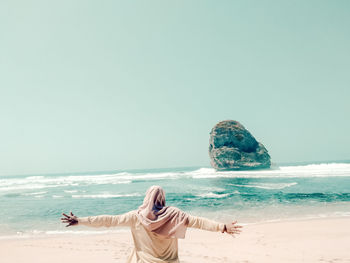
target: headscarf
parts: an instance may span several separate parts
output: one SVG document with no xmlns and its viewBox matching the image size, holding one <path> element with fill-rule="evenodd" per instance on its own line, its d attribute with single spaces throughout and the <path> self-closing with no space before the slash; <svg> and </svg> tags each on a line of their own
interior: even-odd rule
<svg viewBox="0 0 350 263">
<path fill-rule="evenodd" d="M 170 206 L 166 206 L 165 197 L 165 193 L 163 189 L 159 186 L 151 186 L 147 191 L 143 203 L 139 208 L 137 212 L 137 216 L 145 228 L 150 231 L 169 238 L 184 238 L 186 231 L 188 223 L 188 216 L 186 213 L 175 207 Z"/>
</svg>

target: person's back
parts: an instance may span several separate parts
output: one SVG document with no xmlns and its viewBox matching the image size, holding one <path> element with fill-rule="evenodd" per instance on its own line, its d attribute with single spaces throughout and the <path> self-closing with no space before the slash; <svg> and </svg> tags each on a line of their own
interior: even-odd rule
<svg viewBox="0 0 350 263">
<path fill-rule="evenodd" d="M 138 219 L 136 215 L 134 214 L 135 221 L 131 228 L 134 244 L 134 249 L 132 253 L 129 258 L 128 262 L 178 262 L 178 242 L 177 238 L 166 237 L 150 231 L 146 229 Z"/>
<path fill-rule="evenodd" d="M 131 228 L 134 244 L 134 248 L 127 261 L 129 263 L 152 263 L 179 262 L 178 255 L 178 238 L 184 238 L 187 227 L 197 228 L 202 230 L 226 232 L 230 234 L 238 234 L 240 226 L 235 225 L 236 221 L 227 227 L 224 223 L 220 223 L 204 218 L 192 216 L 174 207 L 165 207 L 165 194 L 161 196 L 164 200 L 160 209 L 158 209 L 157 217 L 149 219 L 149 211 L 144 207 L 152 207 L 152 211 L 155 211 L 155 204 L 149 203 L 148 191 L 145 198 L 144 204 L 139 209 L 120 215 L 104 215 L 84 217 L 78 218 L 71 213 L 70 216 L 63 214 L 66 218 L 61 219 L 66 223 L 70 223 L 66 226 L 75 225 L 83 225 L 93 227 L 110 227 L 123 226 Z M 146 213 L 146 218 L 142 215 L 143 209 Z M 156 194 L 156 199 L 152 198 L 152 202 L 158 198 Z M 156 190 L 162 190 L 159 186 Z M 158 212 L 162 210 L 162 214 Z"/>
</svg>

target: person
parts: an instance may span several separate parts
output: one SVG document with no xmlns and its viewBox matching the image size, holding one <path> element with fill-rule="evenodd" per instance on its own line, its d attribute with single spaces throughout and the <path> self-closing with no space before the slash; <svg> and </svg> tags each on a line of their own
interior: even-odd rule
<svg viewBox="0 0 350 263">
<path fill-rule="evenodd" d="M 178 238 L 185 238 L 186 230 L 188 227 L 211 231 L 215 231 L 229 234 L 233 236 L 240 233 L 242 226 L 237 225 L 237 221 L 227 224 L 217 222 L 204 218 L 191 215 L 184 212 L 176 207 L 166 205 L 164 190 L 159 186 L 152 186 L 147 191 L 142 205 L 136 210 L 119 215 L 103 215 L 83 217 L 77 217 L 71 211 L 69 215 L 63 213 L 62 223 L 68 223 L 66 227 L 77 225 L 83 225 L 91 227 L 103 227 L 126 226 L 131 228 L 132 235 L 134 243 L 134 248 L 126 263 L 159 263 L 170 262 L 175 263 L 179 262 L 178 253 Z"/>
</svg>

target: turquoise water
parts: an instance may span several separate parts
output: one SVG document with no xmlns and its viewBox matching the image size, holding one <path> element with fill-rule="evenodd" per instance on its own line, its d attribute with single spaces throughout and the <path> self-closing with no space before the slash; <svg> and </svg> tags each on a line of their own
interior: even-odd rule
<svg viewBox="0 0 350 263">
<path fill-rule="evenodd" d="M 194 168 L 106 172 L 73 174 L 29 175 L 0 177 L 0 236 L 14 235 L 19 236 L 36 234 L 64 233 L 68 231 L 86 232 L 95 230 L 84 228 L 65 228 L 60 222 L 61 213 L 72 211 L 79 216 L 106 214 L 120 214 L 137 208 L 142 202 L 144 194 L 148 187 L 152 185 L 160 185 L 165 189 L 167 196 L 167 204 L 175 206 L 193 214 L 223 221 L 236 219 L 243 223 L 249 223 L 278 220 L 341 216 L 350 216 L 350 163 L 327 163 L 293 166 L 282 166 L 267 170 L 218 172 L 210 168 Z"/>
</svg>

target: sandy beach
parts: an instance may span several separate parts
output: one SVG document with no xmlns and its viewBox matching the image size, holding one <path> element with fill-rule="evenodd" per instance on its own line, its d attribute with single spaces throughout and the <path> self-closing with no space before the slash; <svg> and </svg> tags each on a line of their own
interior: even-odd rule
<svg viewBox="0 0 350 263">
<path fill-rule="evenodd" d="M 235 239 L 225 234 L 189 229 L 185 240 L 179 240 L 179 255 L 181 262 L 238 262 L 242 263 L 255 262 L 332 262 L 336 263 L 343 262 L 350 262 L 350 218 L 329 218 L 325 219 L 315 219 L 298 221 L 278 222 L 254 224 L 244 226 L 242 234 Z M 45 237 L 14 239 L 6 239 L 0 240 L 1 263 L 11 263 L 34 262 L 39 263 L 78 262 L 93 263 L 97 262 L 114 263 L 125 262 L 127 257 L 131 250 L 132 244 L 131 235 L 127 231 L 115 234 L 84 235 L 80 236 L 72 235 L 65 235 Z"/>
</svg>

